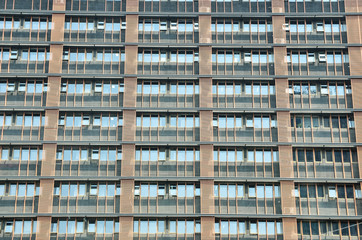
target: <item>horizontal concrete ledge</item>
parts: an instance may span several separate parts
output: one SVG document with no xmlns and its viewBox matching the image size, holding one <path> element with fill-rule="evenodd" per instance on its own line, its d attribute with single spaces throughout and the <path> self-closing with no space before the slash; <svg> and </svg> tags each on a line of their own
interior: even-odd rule
<svg viewBox="0 0 362 240">
<path fill-rule="evenodd" d="M 238 81 L 253 80 L 260 80 L 273 81 L 281 78 L 291 80 L 320 81 L 321 80 L 333 80 L 344 81 L 352 79 L 358 79 L 362 78 L 362 75 L 357 75 L 349 76 L 351 75 L 337 76 L 315 75 L 296 76 L 290 75 L 223 75 L 196 75 L 198 74 L 190 75 L 158 75 L 136 74 L 129 75 L 121 74 L 65 74 L 41 73 L 43 74 L 35 73 L 0 73 L 0 78 L 25 78 L 29 79 L 34 78 L 46 78 L 50 76 L 60 77 L 64 79 L 122 79 L 126 77 L 134 77 L 140 79 L 155 80 L 197 80 L 202 77 L 211 78 L 215 80 L 230 80 L 230 79 Z"/>
<path fill-rule="evenodd" d="M 301 113 L 316 114 L 351 114 L 354 112 L 361 112 L 362 109 L 355 109 L 351 108 L 343 109 L 317 109 L 315 108 L 311 109 L 289 108 L 158 108 L 128 107 L 64 107 L 36 107 L 14 106 L 0 106 L 0 111 L 5 112 L 17 111 L 30 112 L 43 112 L 47 110 L 58 110 L 61 112 L 87 112 L 91 113 L 96 112 L 121 112 L 124 110 L 133 110 L 139 113 L 199 113 L 199 111 L 212 111 L 215 113 L 238 113 L 242 114 L 255 113 L 275 113 L 279 111 L 288 111 L 293 114 Z"/>
<path fill-rule="evenodd" d="M 74 176 L 1 176 L 0 181 L 38 181 L 44 179 L 53 179 L 56 181 L 92 181 L 96 182 L 101 181 L 112 181 L 129 180 L 133 180 L 137 182 L 150 182 L 154 181 L 163 182 L 198 182 L 204 180 L 214 180 L 215 183 L 278 183 L 282 181 L 292 181 L 295 183 L 308 183 L 331 184 L 356 184 L 362 182 L 362 179 L 357 178 L 355 179 L 329 178 L 325 179 L 319 178 L 285 178 L 275 177 L 271 178 L 235 177 L 168 177 L 141 177 L 137 176 L 131 177 L 127 176 L 127 177 L 118 176 L 110 177 L 104 177 Z"/>
<path fill-rule="evenodd" d="M 2 140 L 0 145 L 5 146 L 16 146 L 25 145 L 38 146 L 43 144 L 52 143 L 56 144 L 60 146 L 67 146 L 71 145 L 76 146 L 119 146 L 123 144 L 134 144 L 137 146 L 161 146 L 165 147 L 170 146 L 189 146 L 212 145 L 216 147 L 275 147 L 282 146 L 303 147 L 326 148 L 353 148 L 358 146 L 362 146 L 362 143 L 319 143 L 321 142 L 313 143 L 302 143 L 280 142 L 212 142 L 204 142 L 198 141 L 180 142 L 148 141 L 75 141 L 77 142 L 71 141 L 12 141 Z"/>
<path fill-rule="evenodd" d="M 339 216 L 317 215 L 294 215 L 272 214 L 268 215 L 262 214 L 259 215 L 255 214 L 153 214 L 141 213 L 137 214 L 135 213 L 131 214 L 109 213 L 48 213 L 44 214 L 31 213 L 27 214 L 1 214 L 0 217 L 3 218 L 33 218 L 47 216 L 55 218 L 69 218 L 84 217 L 88 218 L 99 217 L 112 217 L 116 218 L 120 217 L 127 216 L 138 218 L 169 218 L 173 219 L 178 218 L 189 218 L 214 217 L 218 219 L 245 219 L 249 220 L 260 219 L 275 219 L 280 220 L 283 218 L 294 218 L 302 220 L 361 220 L 361 216 Z"/>
</svg>

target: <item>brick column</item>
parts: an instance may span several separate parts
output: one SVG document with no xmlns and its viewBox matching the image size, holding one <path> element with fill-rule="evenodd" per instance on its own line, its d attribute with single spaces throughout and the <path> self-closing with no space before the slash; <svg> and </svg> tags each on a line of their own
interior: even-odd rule
<svg viewBox="0 0 362 240">
<path fill-rule="evenodd" d="M 135 144 L 134 144 L 136 133 L 136 113 L 137 77 L 135 76 L 137 73 L 138 38 L 138 14 L 139 0 L 126 1 L 126 21 L 125 46 L 125 67 L 124 71 L 125 75 L 124 82 L 124 107 L 129 109 L 123 111 L 123 118 L 124 122 L 122 136 L 122 141 L 127 143 L 122 144 L 122 151 L 123 157 L 122 161 L 121 176 L 131 178 L 129 179 L 121 179 L 120 211 L 121 214 L 129 214 L 129 216 L 123 216 L 119 218 L 120 226 L 119 240 L 124 240 L 133 239 L 133 223 L 134 201 L 134 181 L 133 177 L 135 176 Z"/>
<path fill-rule="evenodd" d="M 52 217 L 51 218 L 52 212 L 53 199 L 54 179 L 41 179 L 40 182 L 40 187 L 39 198 L 38 207 L 39 205 L 38 212 L 40 214 L 42 214 L 42 216 L 38 216 L 37 219 L 38 224 L 37 229 L 36 240 L 49 240 L 50 238 L 51 223 Z"/>
<path fill-rule="evenodd" d="M 210 77 L 212 73 L 212 61 L 211 63 L 212 52 L 211 41 L 212 43 L 211 26 L 211 0 L 199 0 L 199 43 L 203 45 L 199 47 L 199 72 L 200 76 L 199 80 L 200 92 L 199 99 L 201 111 L 200 112 L 200 141 L 204 143 L 200 145 L 200 176 L 214 178 L 213 167 L 213 145 L 206 142 L 213 142 L 212 122 L 213 118 L 213 111 L 208 109 L 213 107 L 212 92 L 212 78 Z M 213 191 L 214 179 L 200 180 L 201 196 L 200 195 L 201 204 L 201 214 L 214 214 L 214 202 Z M 214 240 L 215 236 L 214 229 L 215 217 L 201 217 L 201 240 Z"/>
<path fill-rule="evenodd" d="M 51 217 L 49 216 L 41 216 L 37 217 L 37 230 L 36 239 L 39 240 L 48 240 L 50 239 L 51 221 Z"/>
<path fill-rule="evenodd" d="M 119 235 L 119 239 L 130 240 L 128 239 L 133 239 L 133 217 L 131 216 L 127 216 L 123 217 L 123 216 L 119 218 L 120 228 Z"/>
<path fill-rule="evenodd" d="M 52 27 L 51 42 L 59 42 L 59 44 L 51 44 L 50 47 L 49 74 L 54 75 L 48 78 L 48 87 L 46 107 L 51 107 L 51 109 L 46 108 L 45 113 L 44 141 L 48 141 L 50 143 L 43 143 L 43 156 L 41 172 L 41 176 L 46 176 L 47 178 L 40 179 L 39 207 L 38 212 L 44 216 L 37 217 L 38 227 L 36 237 L 37 240 L 49 240 L 51 227 L 54 181 L 56 160 L 58 120 L 59 116 L 60 92 L 61 82 L 62 62 L 64 34 L 65 14 L 63 13 L 52 13 Z M 65 11 L 65 1 L 55 0 L 53 3 L 53 11 Z"/>
<path fill-rule="evenodd" d="M 272 3 L 272 12 L 275 13 L 283 13 L 285 12 L 284 5 L 284 0 L 273 0 Z"/>
<path fill-rule="evenodd" d="M 355 128 L 356 143 L 362 143 L 362 112 L 360 111 L 362 108 L 362 79 L 354 76 L 362 75 L 362 47 L 348 47 L 349 58 L 350 66 L 350 73 L 352 93 L 352 100 L 354 112 Z M 345 1 L 345 9 L 346 13 L 353 13 L 357 15 L 352 15 L 346 16 L 347 38 L 348 44 L 362 44 L 362 29 L 361 31 L 362 23 L 362 1 L 358 0 L 352 0 L 348 1 Z M 359 176 L 361 179 L 362 173 L 362 147 L 357 145 L 357 155 L 359 171 Z"/>
<path fill-rule="evenodd" d="M 273 42 L 280 45 L 274 47 L 275 74 L 277 77 L 275 81 L 278 130 L 278 142 L 284 143 L 279 148 L 280 178 L 286 179 L 294 177 L 293 167 L 292 150 L 292 145 L 283 145 L 286 143 L 291 143 L 291 136 L 289 102 L 289 94 L 288 90 L 289 86 L 288 79 L 282 76 L 288 75 L 288 71 L 286 59 L 287 54 L 286 43 L 286 33 L 283 27 L 285 23 L 285 15 L 275 15 L 272 17 L 273 27 Z M 280 180 L 281 191 L 282 211 L 282 215 L 295 215 L 296 210 L 295 203 L 295 199 L 293 194 L 294 188 L 294 180 Z M 297 222 L 296 218 L 283 217 L 283 235 L 285 240 L 296 240 L 298 236 L 297 233 Z M 272 13 L 283 13 L 285 12 L 283 0 L 272 1 Z"/>
</svg>

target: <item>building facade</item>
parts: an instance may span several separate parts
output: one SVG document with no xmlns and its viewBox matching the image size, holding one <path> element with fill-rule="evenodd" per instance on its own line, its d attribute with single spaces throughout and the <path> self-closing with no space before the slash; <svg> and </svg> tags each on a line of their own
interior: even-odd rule
<svg viewBox="0 0 362 240">
<path fill-rule="evenodd" d="M 362 234 L 362 0 L 0 0 L 0 216 L 0 238 L 6 240 L 116 240 L 164 240 L 168 239 L 223 240 L 250 239 L 257 240 L 362 240 Z"/>
</svg>

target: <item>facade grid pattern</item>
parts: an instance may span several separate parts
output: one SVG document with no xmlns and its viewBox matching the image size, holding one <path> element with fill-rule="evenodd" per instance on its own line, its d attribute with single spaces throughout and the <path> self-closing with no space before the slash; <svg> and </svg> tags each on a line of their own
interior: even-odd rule
<svg viewBox="0 0 362 240">
<path fill-rule="evenodd" d="M 9 240 L 116 240 L 164 240 L 168 239 L 189 240 L 323 240 L 362 240 L 362 0 L 0 0 L 0 214 L 0 239 Z"/>
</svg>

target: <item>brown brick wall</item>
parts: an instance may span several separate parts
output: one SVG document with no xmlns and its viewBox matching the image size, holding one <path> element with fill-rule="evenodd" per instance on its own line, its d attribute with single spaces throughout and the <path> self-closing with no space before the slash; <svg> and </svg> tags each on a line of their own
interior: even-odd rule
<svg viewBox="0 0 362 240">
<path fill-rule="evenodd" d="M 212 78 L 200 78 L 199 80 L 200 96 L 199 94 L 200 102 L 200 107 L 203 108 L 211 108 L 213 107 L 212 90 Z"/>
<path fill-rule="evenodd" d="M 59 42 L 63 42 L 64 40 L 64 30 L 65 18 L 65 14 L 61 13 L 61 14 L 54 13 L 53 15 L 52 13 L 52 28 L 51 37 L 51 41 Z M 54 30 L 56 31 L 53 31 Z"/>
<path fill-rule="evenodd" d="M 130 1 L 126 1 L 126 11 L 129 12 L 138 12 L 139 10 L 139 0 L 132 0 Z"/>
<path fill-rule="evenodd" d="M 362 79 L 351 79 L 351 83 L 352 95 L 353 108 L 362 108 Z"/>
<path fill-rule="evenodd" d="M 362 10 L 362 1 L 360 0 L 346 0 L 345 2 L 344 0 L 345 6 L 345 12 L 361 12 Z"/>
<path fill-rule="evenodd" d="M 58 133 L 57 134 L 58 124 L 59 114 L 59 110 L 55 109 L 47 109 L 45 113 L 45 121 L 44 136 L 44 140 L 47 141 L 56 141 Z"/>
<path fill-rule="evenodd" d="M 349 47 L 348 50 L 349 54 L 350 70 L 350 75 L 362 75 L 362 47 Z"/>
<path fill-rule="evenodd" d="M 213 141 L 212 123 L 213 117 L 213 112 L 211 111 L 202 110 L 201 112 L 200 110 L 200 141 L 203 142 L 208 142 Z"/>
<path fill-rule="evenodd" d="M 42 161 L 41 176 L 55 176 L 56 155 L 57 148 L 57 144 L 49 143 L 44 143 L 43 146 L 43 156 L 44 154 Z"/>
<path fill-rule="evenodd" d="M 199 42 L 202 43 L 210 43 L 212 42 L 211 35 L 211 16 L 209 15 L 202 15 L 200 16 L 199 17 Z"/>
<path fill-rule="evenodd" d="M 283 225 L 283 239 L 286 240 L 296 240 L 298 239 L 297 228 L 297 219 L 295 218 L 284 218 L 282 219 Z"/>
<path fill-rule="evenodd" d="M 123 144 L 122 147 L 122 162 L 121 175 L 125 177 L 129 177 L 134 176 L 135 172 L 135 144 Z"/>
<path fill-rule="evenodd" d="M 122 136 L 122 140 L 125 141 L 133 141 L 135 140 L 136 126 L 136 111 L 134 110 L 124 110 L 123 113 L 123 121 Z"/>
<path fill-rule="evenodd" d="M 293 162 L 292 151 L 292 146 L 279 146 L 278 150 L 279 152 L 280 173 L 280 177 L 283 178 L 293 178 L 294 176 Z"/>
<path fill-rule="evenodd" d="M 289 86 L 288 79 L 275 79 L 275 83 L 276 99 L 276 107 L 279 108 L 289 108 Z"/>
<path fill-rule="evenodd" d="M 357 149 L 357 154 L 358 164 L 359 174 L 359 178 L 362 178 L 362 146 L 358 146 L 356 147 Z"/>
<path fill-rule="evenodd" d="M 284 0 L 273 0 L 272 3 L 272 12 L 275 13 L 284 13 Z"/>
<path fill-rule="evenodd" d="M 362 143 L 362 112 L 354 112 L 355 129 L 356 141 L 358 143 Z"/>
<path fill-rule="evenodd" d="M 199 0 L 199 12 L 205 12 L 203 13 L 211 12 L 211 0 Z"/>
<path fill-rule="evenodd" d="M 54 0 L 53 3 L 53 10 L 56 11 L 64 11 L 65 9 L 66 0 Z"/>
<path fill-rule="evenodd" d="M 214 175 L 214 170 L 213 151 L 213 145 L 211 145 L 201 144 L 200 147 L 200 176 L 203 177 L 213 177 Z"/>
<path fill-rule="evenodd" d="M 275 75 L 288 75 L 288 71 L 287 67 L 286 56 L 287 56 L 286 47 L 274 47 L 274 53 L 275 71 Z"/>
<path fill-rule="evenodd" d="M 215 227 L 215 219 L 214 217 L 204 216 L 206 217 L 201 217 L 201 240 L 215 240 L 215 233 L 214 235 Z"/>
<path fill-rule="evenodd" d="M 137 88 L 137 78 L 135 77 L 127 77 L 125 78 L 124 79 L 124 107 L 136 107 Z"/>
<path fill-rule="evenodd" d="M 290 113 L 286 111 L 279 111 L 281 112 L 277 112 L 278 133 L 278 141 L 281 142 L 291 142 L 291 136 L 290 117 Z"/>
<path fill-rule="evenodd" d="M 286 42 L 286 32 L 283 28 L 284 23 L 285 25 L 285 16 L 281 16 L 277 15 L 276 16 L 272 16 L 273 32 L 273 43 L 281 44 L 285 44 Z M 276 63 L 278 63 L 277 61 Z"/>
<path fill-rule="evenodd" d="M 200 46 L 199 49 L 199 69 L 200 75 L 211 75 L 212 73 L 212 67 L 211 63 L 212 53 L 212 47 L 210 46 Z"/>
<path fill-rule="evenodd" d="M 282 214 L 289 215 L 295 215 L 296 213 L 296 209 L 294 191 L 294 182 L 292 181 L 286 181 L 282 180 L 281 182 L 280 180 L 281 194 Z"/>
<path fill-rule="evenodd" d="M 36 240 L 48 240 L 50 239 L 51 221 L 51 217 L 45 216 L 38 216 L 37 219 L 37 229 Z"/>
<path fill-rule="evenodd" d="M 129 240 L 133 239 L 133 217 L 128 216 L 124 216 L 119 218 L 120 225 L 119 240 Z"/>
<path fill-rule="evenodd" d="M 54 44 L 50 45 L 50 52 L 49 69 L 49 73 L 59 73 L 59 75 L 62 71 L 62 63 L 63 49 L 63 45 L 57 45 Z"/>
<path fill-rule="evenodd" d="M 362 42 L 362 31 L 356 31 L 356 29 L 361 29 L 362 27 L 362 16 L 346 16 L 347 37 L 348 43 L 357 43 L 361 44 Z"/>
<path fill-rule="evenodd" d="M 200 198 L 201 204 L 201 214 L 213 214 L 214 212 L 214 191 L 213 193 L 214 185 L 214 180 L 208 180 L 210 179 L 204 179 L 200 180 L 200 186 L 201 194 Z"/>
<path fill-rule="evenodd" d="M 125 41 L 135 43 L 133 42 L 138 42 L 138 24 L 139 20 L 138 19 L 138 15 L 126 15 L 126 36 Z"/>
<path fill-rule="evenodd" d="M 125 63 L 125 74 L 137 74 L 137 60 L 138 50 L 138 46 L 128 45 L 126 46 L 125 47 L 125 58 L 126 62 Z"/>
<path fill-rule="evenodd" d="M 52 212 L 53 193 L 54 183 L 54 179 L 41 179 L 40 182 L 40 190 L 39 197 L 38 212 L 41 214 L 51 214 Z"/>
<path fill-rule="evenodd" d="M 48 87 L 47 96 L 47 100 L 46 102 L 47 106 L 56 107 L 58 107 L 60 103 L 60 97 L 61 81 L 61 77 L 48 77 Z"/>
<path fill-rule="evenodd" d="M 121 180 L 121 186 L 120 205 L 120 213 L 131 213 L 129 214 L 133 213 L 134 209 L 134 180 L 130 179 L 123 179 L 125 180 Z"/>
</svg>

